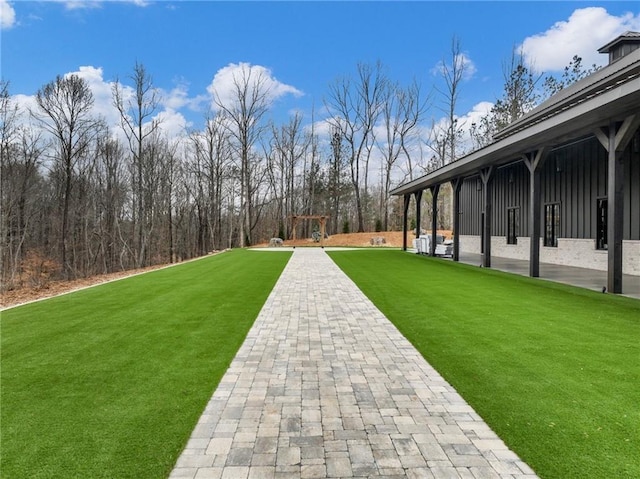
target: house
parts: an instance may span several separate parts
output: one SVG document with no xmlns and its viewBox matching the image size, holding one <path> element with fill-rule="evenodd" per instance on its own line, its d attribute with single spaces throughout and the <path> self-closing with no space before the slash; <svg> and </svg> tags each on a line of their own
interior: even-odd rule
<svg viewBox="0 0 640 479">
<path fill-rule="evenodd" d="M 538 277 L 540 262 L 597 269 L 607 271 L 607 290 L 614 293 L 623 293 L 623 274 L 640 275 L 640 32 L 627 32 L 598 50 L 609 55 L 609 65 L 564 89 L 497 134 L 489 145 L 422 177 L 402 185 L 392 191 L 392 195 L 404 197 L 404 246 L 406 250 L 407 216 L 412 194 L 416 200 L 417 231 L 420 230 L 420 207 L 422 192 L 428 189 L 432 192 L 434 212 L 437 207 L 437 197 L 441 185 L 451 183 L 453 191 L 454 260 L 458 260 L 461 252 L 482 253 L 482 265 L 490 268 L 492 256 L 529 260 L 529 276 Z M 435 234 L 435 219 L 430 228 Z"/>
</svg>

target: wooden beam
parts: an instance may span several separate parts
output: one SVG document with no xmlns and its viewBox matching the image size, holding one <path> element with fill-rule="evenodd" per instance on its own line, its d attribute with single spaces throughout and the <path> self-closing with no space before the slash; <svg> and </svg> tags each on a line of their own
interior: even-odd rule
<svg viewBox="0 0 640 479">
<path fill-rule="evenodd" d="M 600 128 L 596 128 L 593 132 L 596 137 L 602 146 L 608 151 L 609 149 L 609 136 Z"/>
<path fill-rule="evenodd" d="M 629 116 L 625 119 L 615 135 L 615 151 L 621 152 L 625 149 L 628 144 L 633 137 L 636 131 L 640 125 L 640 114 L 635 114 Z"/>
<path fill-rule="evenodd" d="M 609 131 L 612 127 L 615 134 L 614 151 L 623 151 L 633 137 L 635 133 L 640 126 L 640 113 L 627 116 L 618 129 L 616 130 L 614 121 L 609 125 Z M 611 147 L 610 134 L 605 133 L 602 128 L 596 128 L 593 133 L 607 152 L 610 152 Z"/>
</svg>

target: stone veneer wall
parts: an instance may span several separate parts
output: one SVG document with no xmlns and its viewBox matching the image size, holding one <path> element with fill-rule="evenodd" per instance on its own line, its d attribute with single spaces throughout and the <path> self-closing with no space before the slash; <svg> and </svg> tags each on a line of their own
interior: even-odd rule
<svg viewBox="0 0 640 479">
<path fill-rule="evenodd" d="M 541 238 L 540 255 L 540 262 L 586 268 L 607 271 L 607 251 L 595 249 L 595 240 L 589 239 L 558 238 L 558 247 L 543 247 Z M 517 245 L 508 245 L 504 236 L 493 237 L 491 244 L 492 256 L 523 260 L 528 261 L 530 241 L 528 237 L 519 237 Z M 640 275 L 640 241 L 634 240 L 624 240 L 623 245 L 623 274 Z M 480 254 L 480 236 L 460 235 L 460 252 Z"/>
</svg>

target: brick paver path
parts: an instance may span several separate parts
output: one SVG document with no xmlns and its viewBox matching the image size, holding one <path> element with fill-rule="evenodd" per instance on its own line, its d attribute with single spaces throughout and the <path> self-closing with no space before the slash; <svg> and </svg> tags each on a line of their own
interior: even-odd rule
<svg viewBox="0 0 640 479">
<path fill-rule="evenodd" d="M 420 355 L 414 348 L 321 249 L 296 249 L 239 351 L 206 408 L 170 478 L 298 478 L 399 477 L 422 478 L 535 478 L 534 472 L 509 449 L 458 394 Z"/>
</svg>

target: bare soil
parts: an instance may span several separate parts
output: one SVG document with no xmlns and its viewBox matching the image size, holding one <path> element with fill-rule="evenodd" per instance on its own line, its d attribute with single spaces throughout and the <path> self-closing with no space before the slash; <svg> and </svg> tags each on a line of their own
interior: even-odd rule
<svg viewBox="0 0 640 479">
<path fill-rule="evenodd" d="M 403 235 L 402 231 L 391 231 L 387 232 L 371 232 L 342 234 L 332 235 L 325 239 L 324 246 L 362 247 L 368 247 L 372 246 L 372 239 L 381 237 L 385 239 L 385 243 L 377 247 L 402 247 L 403 239 Z M 290 240 L 285 240 L 283 246 L 316 246 L 320 247 L 320 243 L 318 243 L 309 238 L 304 239 Z M 446 238 L 451 238 L 451 231 L 446 230 L 437 232 L 440 234 L 444 234 Z M 414 237 L 412 233 L 408 231 L 408 245 L 411 246 L 411 242 Z M 267 247 L 268 243 L 255 246 L 257 247 Z"/>
</svg>

